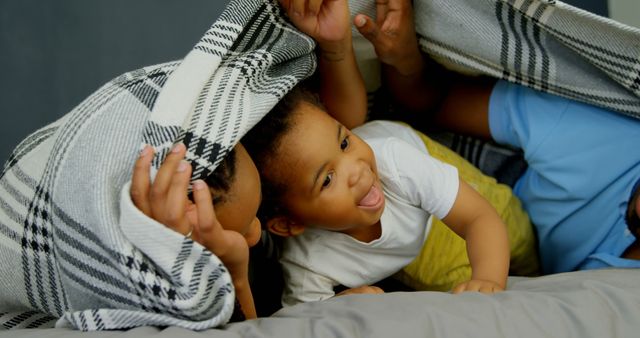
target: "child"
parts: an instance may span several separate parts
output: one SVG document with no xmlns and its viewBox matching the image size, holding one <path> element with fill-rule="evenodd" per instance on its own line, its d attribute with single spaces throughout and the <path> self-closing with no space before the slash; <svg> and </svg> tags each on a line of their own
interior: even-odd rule
<svg viewBox="0 0 640 338">
<path fill-rule="evenodd" d="M 451 130 L 497 141 L 522 150 L 529 167 L 516 184 L 513 192 L 521 199 L 537 230 L 543 273 L 553 273 L 607 267 L 640 267 L 640 247 L 638 233 L 640 158 L 637 146 L 640 142 L 640 121 L 594 106 L 574 101 L 503 81 L 469 78 L 454 74 L 427 62 L 419 52 L 413 24 L 411 3 L 407 0 L 392 0 L 378 8 L 377 23 L 363 15 L 356 16 L 355 21 L 360 32 L 372 42 L 384 67 L 386 83 L 393 96 L 409 110 L 419 113 L 431 113 L 436 123 Z"/>
<path fill-rule="evenodd" d="M 193 203 L 187 198 L 187 191 L 191 174 L 191 166 L 184 158 L 186 150 L 184 144 L 177 144 L 167 157 L 158 171 L 155 180 L 150 184 L 149 171 L 154 149 L 147 145 L 136 162 L 132 178 L 131 195 L 135 206 L 148 216 L 176 231 L 194 239 L 220 258 L 230 272 L 239 304 L 245 318 L 256 318 L 256 310 L 251 290 L 249 286 L 249 248 L 257 244 L 261 235 L 261 227 L 256 215 L 260 201 L 260 184 L 258 172 L 253 162 L 242 145 L 238 144 L 227 156 L 220 166 L 204 181 L 200 180 L 193 182 Z"/>
<path fill-rule="evenodd" d="M 353 133 L 332 118 L 306 94 L 295 89 L 245 137 L 245 145 L 260 169 L 264 192 L 262 208 L 266 214 L 266 226 L 271 232 L 286 237 L 281 260 L 285 274 L 285 293 L 282 304 L 291 305 L 295 303 L 323 299 L 333 296 L 333 287 L 341 284 L 351 288 L 373 283 L 393 274 L 412 261 L 420 250 L 429 232 L 431 214 L 439 218 L 466 241 L 473 272 L 471 280 L 456 287 L 453 292 L 468 291 L 495 292 L 504 289 L 509 266 L 509 246 L 505 225 L 490 204 L 459 178 L 455 168 L 431 158 L 415 133 L 402 132 L 402 127 L 373 122 L 356 129 Z M 397 137 L 389 137 L 390 131 Z"/>
<path fill-rule="evenodd" d="M 429 231 L 431 215 L 439 217 L 466 241 L 473 272 L 471 280 L 457 286 L 453 292 L 470 291 L 495 292 L 504 289 L 509 268 L 509 246 L 505 225 L 490 204 L 458 177 L 456 169 L 431 158 L 415 134 L 404 132 L 397 138 L 388 137 L 390 126 L 369 124 L 358 129 L 370 145 L 328 115 L 326 111 L 353 127 L 364 122 L 366 97 L 363 84 L 353 56 L 347 1 L 329 1 L 314 9 L 310 2 L 282 1 L 283 6 L 296 27 L 316 39 L 319 51 L 321 96 L 327 111 L 307 93 L 296 88 L 244 137 L 244 143 L 260 169 L 264 192 L 262 208 L 267 229 L 286 238 L 282 260 L 286 286 L 282 304 L 290 305 L 298 302 L 324 299 L 333 296 L 333 287 L 339 284 L 352 288 L 362 287 L 380 280 L 394 273 L 412 261 L 420 250 Z"/>
</svg>

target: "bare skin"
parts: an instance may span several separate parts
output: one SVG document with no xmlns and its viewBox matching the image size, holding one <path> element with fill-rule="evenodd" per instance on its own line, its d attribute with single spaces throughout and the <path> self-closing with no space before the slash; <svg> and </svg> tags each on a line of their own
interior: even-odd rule
<svg viewBox="0 0 640 338">
<path fill-rule="evenodd" d="M 192 238 L 220 258 L 230 272 L 238 301 L 247 320 L 257 317 L 248 277 L 249 247 L 256 244 L 260 238 L 260 224 L 256 217 L 260 196 L 259 176 L 257 170 L 243 148 L 237 149 L 238 154 L 236 174 L 240 178 L 233 181 L 230 194 L 237 195 L 218 210 L 218 216 L 214 210 L 211 192 L 204 181 L 198 180 L 193 183 L 193 203 L 188 199 L 187 195 L 191 172 L 191 166 L 184 159 L 186 149 L 183 144 L 177 144 L 167 157 L 158 171 L 154 181 L 150 182 L 149 171 L 154 150 L 149 145 L 144 148 L 135 164 L 131 188 L 131 196 L 136 207 L 149 217 L 184 235 L 191 233 Z M 258 189 L 251 189 L 252 185 Z"/>
</svg>

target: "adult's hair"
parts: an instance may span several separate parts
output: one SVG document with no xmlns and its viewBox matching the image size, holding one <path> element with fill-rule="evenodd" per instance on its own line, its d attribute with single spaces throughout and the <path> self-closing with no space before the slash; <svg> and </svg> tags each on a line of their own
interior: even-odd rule
<svg viewBox="0 0 640 338">
<path fill-rule="evenodd" d="M 227 199 L 227 195 L 232 184 L 235 179 L 236 169 L 236 151 L 232 148 L 222 161 L 211 174 L 204 179 L 210 189 L 214 190 L 213 199 L 214 205 L 225 202 Z"/>
</svg>

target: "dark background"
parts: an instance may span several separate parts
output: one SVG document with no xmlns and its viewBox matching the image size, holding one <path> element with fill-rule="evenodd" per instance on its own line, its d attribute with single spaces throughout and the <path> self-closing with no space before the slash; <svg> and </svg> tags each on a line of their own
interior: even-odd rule
<svg viewBox="0 0 640 338">
<path fill-rule="evenodd" d="M 68 112 L 103 84 L 120 74 L 145 66 L 183 58 L 220 14 L 228 0 L 110 0 L 106 1 L 90 0 L 0 0 L 0 136 L 0 165 L 4 163 L 14 147 L 31 132 L 55 120 Z M 606 0 L 568 0 L 567 2 L 603 15 L 608 13 Z"/>
</svg>

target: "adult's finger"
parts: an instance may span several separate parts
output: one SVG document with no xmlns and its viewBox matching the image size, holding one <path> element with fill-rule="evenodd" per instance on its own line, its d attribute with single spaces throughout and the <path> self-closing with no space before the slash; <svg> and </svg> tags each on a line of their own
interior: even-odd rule
<svg viewBox="0 0 640 338">
<path fill-rule="evenodd" d="M 246 271 L 248 267 L 249 248 L 245 239 L 241 234 L 235 231 L 225 230 L 219 222 L 215 214 L 212 202 L 211 195 L 207 186 L 202 180 L 196 180 L 193 185 L 194 197 L 198 214 L 198 221 L 194 228 L 198 234 L 197 241 L 213 253 L 219 257 L 229 270 L 234 280 L 240 276 L 246 275 Z"/>
<path fill-rule="evenodd" d="M 180 162 L 184 157 L 186 150 L 185 144 L 179 143 L 172 148 L 171 152 L 167 155 L 157 173 L 151 188 L 151 198 L 155 201 L 161 201 L 165 198 L 171 182 L 174 175 Z M 164 203 L 160 203 L 161 206 Z"/>
<path fill-rule="evenodd" d="M 187 216 L 185 216 L 188 204 L 188 198 L 187 198 L 189 182 L 191 174 L 191 166 L 186 160 L 181 160 L 172 178 L 164 206 L 166 208 L 165 212 L 166 218 L 166 225 L 172 228 L 179 233 L 185 234 L 192 230 L 192 226 Z"/>
<path fill-rule="evenodd" d="M 185 160 L 181 160 L 172 178 L 169 186 L 167 204 L 177 203 L 181 202 L 183 203 L 187 201 L 188 188 L 191 175 L 192 168 L 189 162 Z"/>
<path fill-rule="evenodd" d="M 153 147 L 146 145 L 141 151 L 138 158 L 135 163 L 133 171 L 132 181 L 130 191 L 131 197 L 134 205 L 146 215 L 150 217 L 151 215 L 151 210 L 149 198 L 150 176 L 150 168 L 153 155 Z"/>
<path fill-rule="evenodd" d="M 222 236 L 223 229 L 216 216 L 213 205 L 212 198 L 207 185 L 204 181 L 200 180 L 193 181 L 193 196 L 197 211 L 197 217 L 198 221 L 194 230 L 197 232 L 199 241 L 202 245 L 208 248 L 215 253 L 211 248 L 219 248 L 220 244 L 214 242 L 217 240 L 222 240 L 224 236 Z"/>
</svg>

